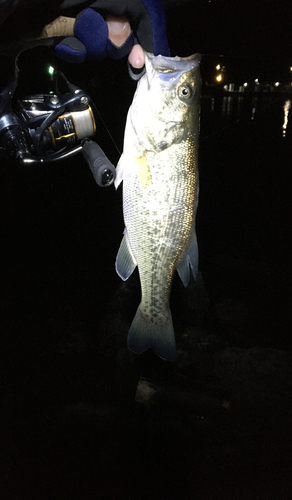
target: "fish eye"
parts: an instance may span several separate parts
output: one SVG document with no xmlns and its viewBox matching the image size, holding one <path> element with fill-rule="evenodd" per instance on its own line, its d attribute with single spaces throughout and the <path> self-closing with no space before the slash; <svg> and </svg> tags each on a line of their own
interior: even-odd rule
<svg viewBox="0 0 292 500">
<path fill-rule="evenodd" d="M 192 88 L 188 85 L 186 84 L 182 84 L 178 89 L 178 97 L 183 100 L 188 100 L 192 96 L 193 92 Z"/>
</svg>

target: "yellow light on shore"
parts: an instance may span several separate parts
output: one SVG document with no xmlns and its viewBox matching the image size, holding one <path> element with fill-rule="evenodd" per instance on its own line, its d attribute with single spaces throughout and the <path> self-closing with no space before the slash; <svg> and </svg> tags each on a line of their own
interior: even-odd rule
<svg viewBox="0 0 292 500">
<path fill-rule="evenodd" d="M 222 74 L 218 74 L 216 77 L 216 81 L 219 82 L 223 81 L 222 80 Z"/>
<path fill-rule="evenodd" d="M 221 68 L 220 64 L 219 63 L 216 67 L 216 70 L 220 70 Z"/>
</svg>

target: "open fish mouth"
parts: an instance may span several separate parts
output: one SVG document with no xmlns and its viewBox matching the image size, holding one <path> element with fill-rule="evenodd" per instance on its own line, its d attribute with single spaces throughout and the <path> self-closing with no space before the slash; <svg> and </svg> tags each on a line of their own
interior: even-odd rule
<svg viewBox="0 0 292 500">
<path fill-rule="evenodd" d="M 153 54 L 146 52 L 146 55 L 154 69 L 159 71 L 161 67 L 161 71 L 165 70 L 165 72 L 176 71 L 183 71 L 185 72 L 199 66 L 201 59 L 201 55 L 197 53 L 191 55 L 187 57 L 178 57 L 180 56 L 173 57 L 161 56 L 163 55 L 154 56 Z"/>
<path fill-rule="evenodd" d="M 151 84 L 151 82 L 155 77 L 159 76 L 160 82 L 164 85 L 168 87 L 175 85 L 182 75 L 187 72 L 197 67 L 199 67 L 201 59 L 201 55 L 197 53 L 187 57 L 181 57 L 177 56 L 172 58 L 160 55 L 159 56 L 155 56 L 152 54 L 146 52 L 146 72 L 149 84 Z"/>
</svg>

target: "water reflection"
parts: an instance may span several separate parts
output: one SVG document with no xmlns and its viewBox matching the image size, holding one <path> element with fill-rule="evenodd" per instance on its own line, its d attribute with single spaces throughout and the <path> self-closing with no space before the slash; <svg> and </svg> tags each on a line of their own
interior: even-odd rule
<svg viewBox="0 0 292 500">
<path fill-rule="evenodd" d="M 254 120 L 256 111 L 258 104 L 258 97 L 253 97 L 252 101 L 251 116 L 251 120 Z"/>
<path fill-rule="evenodd" d="M 237 113 L 240 114 L 243 108 L 243 103 L 244 101 L 242 96 L 238 96 L 237 103 Z"/>
<path fill-rule="evenodd" d="M 255 116 L 258 105 L 259 104 L 257 96 L 252 98 L 251 102 L 249 104 L 245 101 L 243 96 L 237 95 L 239 96 L 232 96 L 223 96 L 222 101 L 222 111 L 221 113 L 223 118 L 237 117 L 241 115 L 243 111 L 246 115 L 247 110 L 247 106 L 249 106 L 249 114 L 251 119 L 253 120 Z M 212 105 L 212 110 L 214 110 L 214 102 Z"/>
<path fill-rule="evenodd" d="M 224 96 L 222 102 L 222 115 L 223 117 L 227 116 L 230 116 L 232 109 L 232 97 L 230 96 Z"/>
<path fill-rule="evenodd" d="M 225 117 L 229 117 L 234 114 L 236 115 L 240 115 L 243 109 L 243 106 L 244 100 L 242 96 L 238 96 L 235 98 L 232 96 L 223 96 L 222 103 L 222 116 Z M 214 102 L 213 104 L 213 110 L 214 108 Z"/>
<path fill-rule="evenodd" d="M 283 136 L 284 137 L 286 137 L 287 125 L 288 127 L 289 114 L 291 106 L 291 100 L 288 99 L 285 103 L 283 107 L 284 113 L 284 121 L 282 126 Z"/>
<path fill-rule="evenodd" d="M 213 96 L 211 99 L 211 110 L 214 111 L 215 107 L 215 99 Z"/>
<path fill-rule="evenodd" d="M 211 95 L 203 95 L 201 103 L 202 111 L 202 115 L 206 120 L 211 119 L 214 126 L 220 122 L 224 126 L 242 119 L 248 119 L 254 121 L 264 113 L 274 117 L 275 122 L 279 122 L 281 129 L 281 134 L 284 138 L 289 134 L 288 129 L 290 125 L 288 125 L 290 110 L 292 106 L 292 99 L 283 99 L 279 95 L 264 93 L 257 95 L 243 95 L 239 93 L 229 94 L 217 94 Z M 209 128 L 211 128 L 209 122 Z"/>
</svg>

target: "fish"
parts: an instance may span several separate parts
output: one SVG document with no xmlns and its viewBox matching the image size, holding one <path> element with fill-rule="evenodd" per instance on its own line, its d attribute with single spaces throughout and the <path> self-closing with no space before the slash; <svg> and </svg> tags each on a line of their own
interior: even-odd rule
<svg viewBox="0 0 292 500">
<path fill-rule="evenodd" d="M 141 301 L 128 332 L 127 347 L 138 355 L 151 348 L 160 358 L 173 362 L 176 358 L 176 342 L 169 300 L 175 270 L 177 270 L 184 286 L 188 285 L 191 274 L 196 278 L 198 267 L 198 249 L 195 224 L 199 190 L 198 155 L 200 115 L 200 54 L 194 54 L 188 57 L 174 57 L 158 56 L 145 52 L 145 73 L 138 82 L 132 103 L 128 111 L 124 135 L 123 151 L 117 166 L 115 185 L 116 189 L 123 182 L 123 214 L 125 226 L 124 234 L 117 254 L 115 266 L 118 274 L 123 281 L 127 280 L 138 266 L 141 289 Z"/>
</svg>

